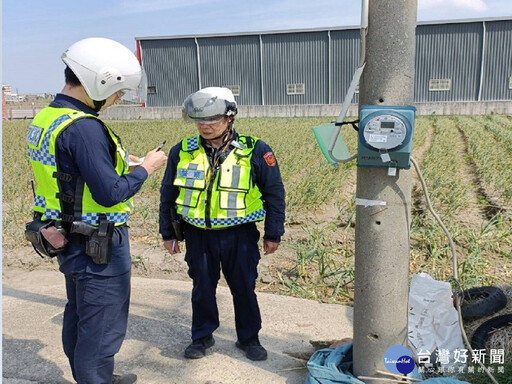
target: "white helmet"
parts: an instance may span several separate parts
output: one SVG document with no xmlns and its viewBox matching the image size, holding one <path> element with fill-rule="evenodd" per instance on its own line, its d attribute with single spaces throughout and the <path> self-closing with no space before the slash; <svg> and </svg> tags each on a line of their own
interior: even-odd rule
<svg viewBox="0 0 512 384">
<path fill-rule="evenodd" d="M 208 87 L 191 94 L 184 100 L 182 111 L 183 118 L 186 120 L 190 119 L 197 120 L 219 116 L 235 116 L 237 113 L 237 104 L 232 92 L 228 88 L 218 87 Z"/>
<path fill-rule="evenodd" d="M 87 93 L 92 100 L 101 101 L 106 99 L 117 91 L 126 90 L 138 90 L 141 97 L 145 97 L 146 91 L 139 89 L 139 86 L 146 86 L 145 81 L 141 81 L 143 78 L 142 68 L 134 54 L 125 46 L 115 41 L 105 38 L 86 38 L 75 43 L 68 48 L 62 55 L 62 59 L 66 65 L 70 68 L 77 77 Z"/>
</svg>

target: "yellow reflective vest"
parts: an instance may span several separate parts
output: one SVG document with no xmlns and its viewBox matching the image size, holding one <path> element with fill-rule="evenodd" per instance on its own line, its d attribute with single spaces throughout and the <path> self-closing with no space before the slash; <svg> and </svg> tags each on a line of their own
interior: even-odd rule
<svg viewBox="0 0 512 384">
<path fill-rule="evenodd" d="M 99 121 L 105 128 L 110 138 L 117 147 L 115 166 L 116 172 L 120 175 L 128 172 L 127 153 L 122 147 L 119 137 L 107 127 L 94 115 L 68 108 L 58 108 L 47 106 L 36 115 L 29 128 L 26 139 L 28 146 L 28 154 L 37 185 L 36 189 L 33 210 L 42 214 L 42 219 L 63 220 L 61 200 L 59 196 L 59 180 L 70 176 L 59 172 L 56 154 L 57 144 L 57 138 L 71 123 L 82 118 L 93 118 Z M 75 214 L 74 220 L 80 220 L 77 216 L 81 216 L 81 221 L 97 226 L 100 214 L 105 214 L 108 220 L 113 221 L 117 225 L 125 224 L 133 207 L 133 198 L 110 207 L 105 207 L 95 202 L 87 185 L 84 183 L 82 195 L 74 198 L 81 198 L 82 211 Z M 77 204 L 75 200 L 74 204 L 76 210 Z"/>
<path fill-rule="evenodd" d="M 186 137 L 182 142 L 174 185 L 179 188 L 179 194 L 176 200 L 177 213 L 182 216 L 183 220 L 197 227 L 216 229 L 238 225 L 244 223 L 264 220 L 265 211 L 258 186 L 253 183 L 251 175 L 251 159 L 255 143 L 259 138 L 248 136 L 238 136 L 238 142 L 241 148 L 233 148 L 216 172 L 211 169 L 205 150 L 200 144 L 200 136 Z"/>
</svg>

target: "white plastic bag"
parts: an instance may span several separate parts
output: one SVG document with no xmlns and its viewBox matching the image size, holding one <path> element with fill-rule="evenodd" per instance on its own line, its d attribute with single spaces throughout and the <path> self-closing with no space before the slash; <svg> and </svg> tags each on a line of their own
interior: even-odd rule
<svg viewBox="0 0 512 384">
<path fill-rule="evenodd" d="M 464 350 L 464 346 L 458 320 L 458 314 L 453 304 L 452 291 L 449 283 L 435 280 L 425 272 L 413 275 L 409 295 L 409 308 L 408 321 L 409 343 L 414 349 L 420 363 L 439 364 L 443 367 L 455 366 L 457 361 L 454 357 Z M 432 360 L 427 361 L 426 356 L 434 353 L 437 348 L 437 356 Z"/>
</svg>

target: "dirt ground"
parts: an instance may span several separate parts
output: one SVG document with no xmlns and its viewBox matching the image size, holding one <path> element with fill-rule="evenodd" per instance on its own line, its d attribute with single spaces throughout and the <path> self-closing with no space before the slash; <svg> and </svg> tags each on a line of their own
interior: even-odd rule
<svg viewBox="0 0 512 384">
<path fill-rule="evenodd" d="M 150 245 L 135 236 L 131 236 L 132 276 L 183 281 L 188 281 L 187 266 L 184 260 L 185 252 L 175 255 L 171 255 L 167 253 L 161 244 Z M 289 246 L 292 241 L 307 237 L 303 229 L 303 224 L 298 223 L 289 225 L 280 247 L 273 255 L 262 255 L 259 266 L 259 274 L 256 288 L 257 292 L 261 292 L 284 295 L 292 295 L 291 291 L 282 283 L 281 277 L 296 266 L 296 251 Z M 15 249 L 3 249 L 3 266 L 4 272 L 18 270 L 30 271 L 35 270 L 58 270 L 58 265 L 56 259 L 40 258 L 30 246 L 23 246 Z M 497 331 L 488 342 L 488 348 L 497 348 L 506 350 L 506 361 L 512 356 L 512 330 L 510 326 Z M 509 299 L 507 307 L 493 315 L 470 322 L 465 324 L 466 332 L 470 339 L 473 332 L 484 322 L 495 316 L 512 312 L 512 288 L 503 286 L 502 288 Z M 337 231 L 338 241 L 350 244 L 355 240 L 350 237 L 353 231 L 345 231 L 343 236 L 342 231 Z M 326 344 L 315 345 L 316 349 L 328 346 L 332 341 L 326 340 Z M 226 283 L 222 277 L 219 286 L 226 286 Z M 316 217 L 312 215 L 309 219 L 314 223 Z M 316 225 L 322 225 L 319 221 Z"/>
<path fill-rule="evenodd" d="M 132 237 L 130 244 L 132 259 L 132 275 L 143 277 L 185 281 L 189 280 L 185 259 L 184 244 L 181 244 L 181 253 L 173 255 L 167 253 L 162 244 L 156 245 L 151 245 Z M 275 253 L 271 255 L 262 255 L 258 271 L 257 290 L 261 292 L 284 294 L 285 289 L 279 282 L 279 272 L 292 268 L 295 264 L 295 258 L 293 250 L 284 242 Z M 2 266 L 4 270 L 18 269 L 31 271 L 36 270 L 58 270 L 58 264 L 56 259 L 42 258 L 38 255 L 31 246 L 23 246 L 12 249 L 4 247 L 2 251 Z M 289 236 L 301 230 L 291 230 Z M 221 278 L 220 285 L 226 285 L 225 281 Z"/>
<path fill-rule="evenodd" d="M 339 226 L 347 225 L 347 217 L 341 217 L 339 209 L 330 206 L 326 206 L 303 217 L 297 217 L 287 222 L 280 246 L 274 254 L 264 255 L 262 241 L 260 237 L 260 247 L 261 257 L 258 268 L 257 291 L 278 294 L 293 295 L 282 283 L 282 277 L 293 271 L 297 264 L 297 252 L 294 248 L 297 243 L 304 242 L 310 239 L 311 235 L 305 231 L 305 227 L 311 227 L 320 233 L 328 225 L 332 225 L 333 221 L 339 222 Z M 163 248 L 162 242 L 147 238 L 147 233 L 132 223 L 130 229 L 130 247 L 132 259 L 132 275 L 142 277 L 186 281 L 190 279 L 187 273 L 187 266 L 184 260 L 185 254 L 185 247 L 184 242 L 180 243 L 181 254 L 171 255 Z M 2 265 L 4 269 L 41 270 L 58 270 L 57 259 L 41 258 L 25 240 L 23 245 L 15 244 L 4 245 L 2 251 Z M 334 242 L 348 246 L 354 243 L 354 231 L 328 231 Z M 263 234 L 263 222 L 257 222 L 258 228 L 262 238 Z M 221 276 L 220 285 L 227 285 Z M 348 191 L 355 189 L 355 184 Z"/>
</svg>

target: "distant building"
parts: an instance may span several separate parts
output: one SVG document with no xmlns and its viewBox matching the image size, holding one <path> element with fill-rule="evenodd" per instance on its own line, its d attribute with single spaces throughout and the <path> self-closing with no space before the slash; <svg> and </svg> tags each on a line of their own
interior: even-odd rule
<svg viewBox="0 0 512 384">
<path fill-rule="evenodd" d="M 333 28 L 205 35 L 152 37 L 136 37 L 138 54 L 141 59 L 148 78 L 148 95 L 147 106 L 180 106 L 187 95 L 202 87 L 213 86 L 224 86 L 231 89 L 240 105 L 342 104 L 343 100 L 359 60 L 360 40 L 359 27 Z M 416 102 L 493 101 L 512 100 L 512 18 L 493 18 L 489 19 L 418 23 L 416 30 L 416 68 L 414 97 Z M 353 102 L 359 101 L 356 93 Z"/>
<path fill-rule="evenodd" d="M 11 102 L 20 101 L 18 94 L 12 92 L 12 86 L 8 84 L 2 84 L 2 90 L 4 94 L 5 100 L 7 102 Z"/>
<path fill-rule="evenodd" d="M 2 90 L 6 93 L 10 93 L 8 94 L 12 93 L 12 86 L 8 84 L 2 84 Z"/>
</svg>

